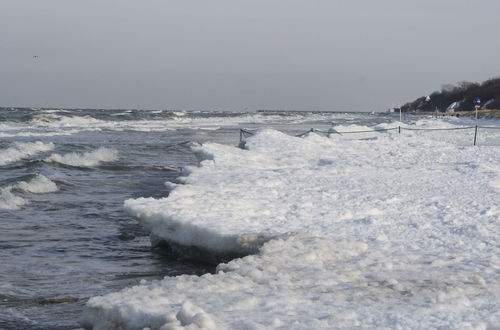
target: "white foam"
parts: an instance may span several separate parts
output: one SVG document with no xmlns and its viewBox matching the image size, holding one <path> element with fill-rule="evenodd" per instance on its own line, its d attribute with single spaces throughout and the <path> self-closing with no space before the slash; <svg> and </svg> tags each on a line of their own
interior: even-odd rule
<svg viewBox="0 0 500 330">
<path fill-rule="evenodd" d="M 88 152 L 82 153 L 71 153 L 63 155 L 57 154 L 53 154 L 49 157 L 44 160 L 50 162 L 56 162 L 62 164 L 73 166 L 90 167 L 99 165 L 103 162 L 107 162 L 114 161 L 118 159 L 118 150 L 102 147 L 101 147 L 96 150 Z"/>
<path fill-rule="evenodd" d="M 82 130 L 70 129 L 72 130 L 58 131 L 53 131 L 35 132 L 31 132 L 24 130 L 20 130 L 16 132 L 8 133 L 0 133 L 0 138 L 21 137 L 39 137 L 60 136 L 67 136 L 75 134 L 81 131 Z"/>
<path fill-rule="evenodd" d="M 96 119 L 90 116 L 64 116 L 53 114 L 43 114 L 35 117 L 32 122 L 36 124 L 46 126 L 69 127 L 87 127 L 105 123 L 104 121 Z"/>
<path fill-rule="evenodd" d="M 48 112 L 48 114 L 44 114 L 35 116 L 31 121 L 34 124 L 43 125 L 47 125 L 51 123 L 56 122 L 62 118 L 62 116 L 58 115 Z"/>
<path fill-rule="evenodd" d="M 27 201 L 21 197 L 17 196 L 12 193 L 12 187 L 6 187 L 4 188 L 0 188 L 0 209 L 9 210 L 17 210 L 21 209 L 21 207 L 27 204 Z"/>
<path fill-rule="evenodd" d="M 20 189 L 26 192 L 37 194 L 50 193 L 55 192 L 59 190 L 56 184 L 52 181 L 43 175 L 39 174 L 32 179 L 28 182 L 22 181 L 13 186 L 18 189 Z"/>
<path fill-rule="evenodd" d="M 174 117 L 166 119 L 143 120 L 107 121 L 96 119 L 90 116 L 68 116 L 52 113 L 46 113 L 36 116 L 31 122 L 32 126 L 38 129 L 57 129 L 61 130 L 76 129 L 80 131 L 97 130 L 103 129 L 117 131 L 131 130 L 136 131 L 151 132 L 173 130 L 183 128 L 209 130 L 215 130 L 221 127 L 244 125 L 246 123 L 253 125 L 256 124 L 267 124 L 299 123 L 317 120 L 328 120 L 340 118 L 346 118 L 346 115 L 337 113 L 301 114 L 292 115 L 284 117 L 278 114 L 274 115 L 259 113 L 243 113 L 238 116 L 232 116 L 222 115 L 218 117 L 214 116 L 204 117 L 188 116 L 186 112 L 174 112 Z"/>
<path fill-rule="evenodd" d="M 18 210 L 29 203 L 25 198 L 15 195 L 14 192 L 17 191 L 26 192 L 35 194 L 39 194 L 50 193 L 55 192 L 59 190 L 56 184 L 52 181 L 43 175 L 37 174 L 34 178 L 27 182 L 23 181 L 18 182 L 15 184 L 0 188 L 0 209 L 13 210 Z"/>
<path fill-rule="evenodd" d="M 4 124 L 0 123 L 0 138 L 23 137 L 37 137 L 58 136 L 62 136 L 73 135 L 83 130 L 79 128 L 74 128 L 48 127 L 44 126 L 40 127 L 29 123 L 19 122 L 8 122 Z"/>
<path fill-rule="evenodd" d="M 54 143 L 45 143 L 38 141 L 36 142 L 14 142 L 11 147 L 6 149 L 0 150 L 0 165 L 6 165 L 34 155 L 38 153 L 50 151 L 54 148 Z"/>
<path fill-rule="evenodd" d="M 82 318 L 82 325 L 95 328 L 194 327 L 192 320 L 197 313 L 211 325 L 219 329 L 250 328 L 276 328 L 299 329 L 322 328 L 487 328 L 500 324 L 500 246 L 497 242 L 500 235 L 499 191 L 489 183 L 498 181 L 500 158 L 499 147 L 458 146 L 442 140 L 392 131 L 369 140 L 333 134 L 330 139 L 311 134 L 303 138 L 294 138 L 272 130 L 264 130 L 247 140 L 247 151 L 210 142 L 194 149 L 201 160 L 200 167 L 190 168 L 183 185 L 177 185 L 166 199 L 143 198 L 125 201 L 125 208 L 156 236 L 181 244 L 218 252 L 256 253 L 219 266 L 217 275 L 182 276 L 150 282 L 116 293 L 90 299 Z M 449 126 L 439 121 L 427 121 L 417 125 L 429 127 Z M 192 313 L 181 313 L 184 302 L 194 305 Z"/>
</svg>

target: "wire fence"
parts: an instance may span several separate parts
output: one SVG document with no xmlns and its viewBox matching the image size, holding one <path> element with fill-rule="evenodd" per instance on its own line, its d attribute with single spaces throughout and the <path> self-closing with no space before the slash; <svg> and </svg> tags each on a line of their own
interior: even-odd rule
<svg viewBox="0 0 500 330">
<path fill-rule="evenodd" d="M 328 137 L 335 134 L 342 135 L 372 133 L 380 133 L 392 131 L 396 131 L 400 134 L 405 131 L 422 132 L 428 133 L 442 131 L 460 131 L 469 130 L 471 133 L 462 136 L 472 139 L 473 135 L 473 146 L 477 145 L 479 136 L 478 132 L 483 130 L 483 133 L 487 133 L 488 130 L 492 130 L 495 132 L 493 137 L 491 134 L 484 134 L 485 138 L 481 145 L 489 145 L 486 140 L 489 139 L 494 143 L 492 145 L 500 144 L 500 127 L 490 126 L 480 126 L 476 125 L 474 126 L 470 126 L 450 128 L 414 128 L 397 126 L 392 128 L 375 128 L 370 130 L 350 131 L 338 131 L 332 128 L 328 130 L 322 130 L 311 128 L 310 130 L 292 135 L 298 137 L 302 137 L 308 134 L 313 133 Z M 255 134 L 257 130 L 240 129 L 240 144 L 247 138 Z M 443 138 L 440 136 L 436 138 Z"/>
</svg>

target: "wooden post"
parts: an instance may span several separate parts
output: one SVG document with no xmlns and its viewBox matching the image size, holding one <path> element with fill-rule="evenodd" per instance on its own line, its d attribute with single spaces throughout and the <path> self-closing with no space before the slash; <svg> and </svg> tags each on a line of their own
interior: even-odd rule
<svg viewBox="0 0 500 330">
<path fill-rule="evenodd" d="M 474 147 L 476 145 L 477 131 L 478 127 L 479 126 L 475 125 L 475 129 L 474 142 Z"/>
</svg>

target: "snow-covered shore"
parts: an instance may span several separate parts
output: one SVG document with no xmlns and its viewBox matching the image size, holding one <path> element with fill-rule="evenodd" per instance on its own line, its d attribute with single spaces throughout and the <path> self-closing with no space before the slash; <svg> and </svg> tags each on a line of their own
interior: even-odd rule
<svg viewBox="0 0 500 330">
<path fill-rule="evenodd" d="M 247 140 L 247 150 L 207 143 L 195 150 L 204 159 L 198 167 L 190 169 L 183 185 L 176 186 L 167 199 L 142 198 L 125 201 L 125 208 L 156 236 L 181 245 L 193 246 L 217 253 L 252 254 L 218 266 L 217 273 L 200 276 L 168 277 L 161 281 L 144 282 L 139 286 L 89 300 L 81 322 L 86 328 L 105 329 L 180 329 L 184 328 L 231 329 L 377 327 L 429 329 L 439 327 L 484 329 L 500 325 L 500 154 L 498 146 L 463 146 L 411 132 L 374 133 L 365 137 L 332 135 L 329 139 L 312 134 L 302 138 L 291 137 L 276 131 L 264 130 Z M 416 124 L 427 127 L 439 127 L 448 123 L 423 120 Z"/>
</svg>

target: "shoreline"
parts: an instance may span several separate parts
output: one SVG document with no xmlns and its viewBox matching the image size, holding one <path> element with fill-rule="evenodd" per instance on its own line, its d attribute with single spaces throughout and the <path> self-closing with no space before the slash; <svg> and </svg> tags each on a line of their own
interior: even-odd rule
<svg viewBox="0 0 500 330">
<path fill-rule="evenodd" d="M 142 281 L 140 285 L 111 294 L 90 298 L 80 321 L 84 327 L 161 328 L 199 327 L 208 329 L 221 328 L 296 328 L 384 327 L 429 328 L 440 325 L 454 328 L 494 326 L 500 319 L 498 309 L 500 284 L 496 275 L 498 248 L 496 241 L 500 211 L 496 203 L 500 185 L 496 148 L 474 149 L 423 137 L 417 145 L 413 133 L 398 136 L 396 132 L 370 139 L 353 139 L 338 135 L 330 139 L 311 134 L 303 138 L 291 137 L 273 130 L 264 130 L 249 139 L 247 150 L 207 143 L 202 147 L 206 157 L 166 199 L 149 200 L 146 208 L 142 199 L 127 202 L 129 210 L 159 236 L 170 237 L 175 232 L 178 240 L 210 246 L 219 251 L 234 248 L 224 237 L 246 237 L 248 233 L 274 235 L 273 239 L 262 244 L 256 253 L 218 265 L 216 273 L 199 276 L 167 277 L 161 281 Z M 421 125 L 436 129 L 434 120 L 423 119 Z"/>
<path fill-rule="evenodd" d="M 475 117 L 476 111 L 472 110 L 470 111 L 466 111 L 444 112 L 403 112 L 403 114 L 408 114 L 418 116 L 423 116 L 444 117 L 459 117 L 463 116 L 470 117 Z M 489 110 L 477 110 L 478 118 L 485 119 L 500 119 L 500 110 L 493 109 Z"/>
</svg>

